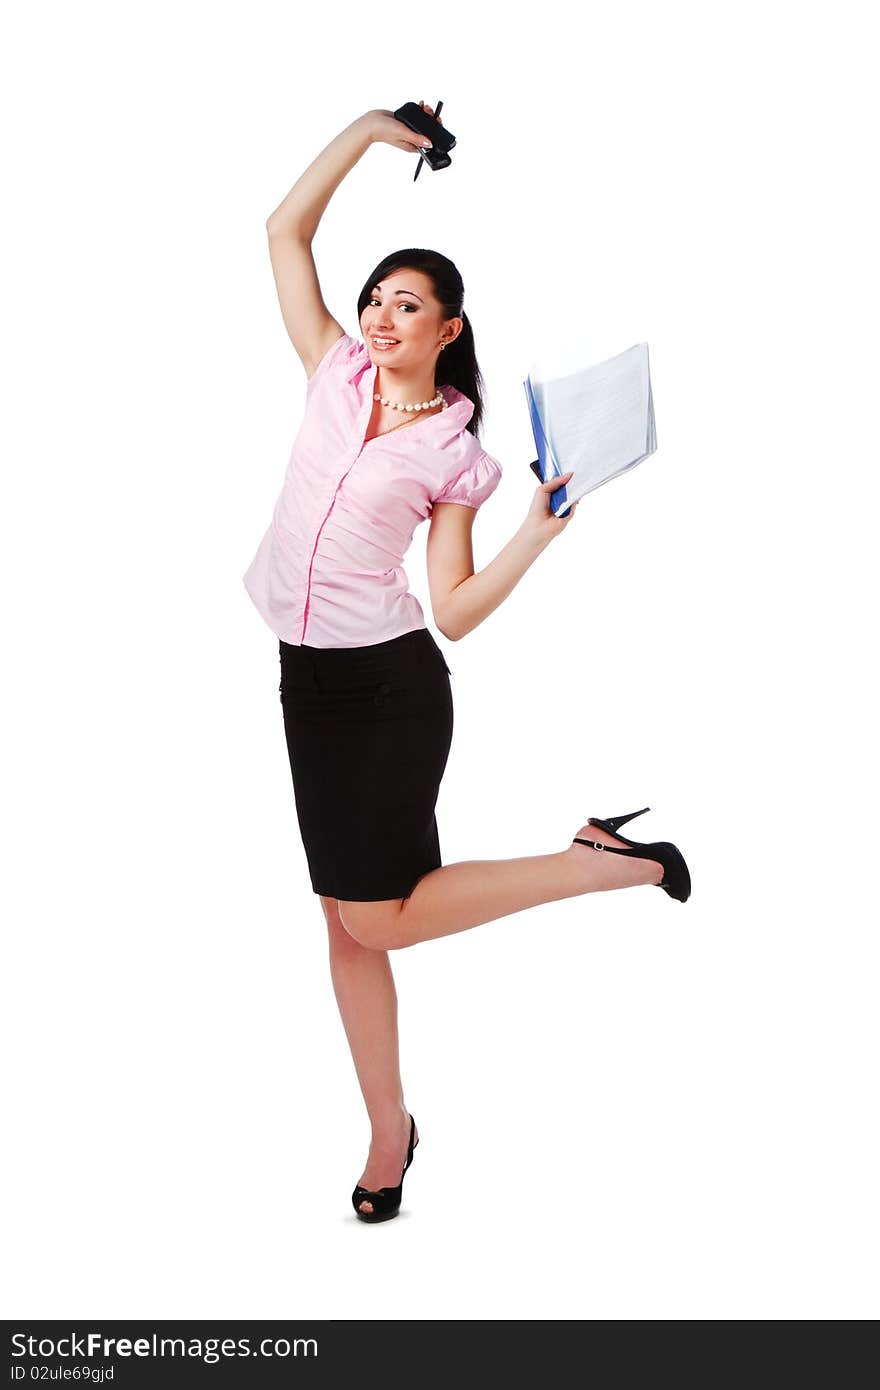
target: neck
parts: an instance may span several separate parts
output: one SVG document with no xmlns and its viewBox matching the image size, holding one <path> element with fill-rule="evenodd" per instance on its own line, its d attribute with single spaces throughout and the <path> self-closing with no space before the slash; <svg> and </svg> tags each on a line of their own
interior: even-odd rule
<svg viewBox="0 0 880 1390">
<path fill-rule="evenodd" d="M 433 400 L 438 391 L 433 381 L 427 382 L 424 376 L 418 377 L 382 367 L 377 373 L 375 390 L 383 397 L 392 401 L 413 404 Z"/>
</svg>

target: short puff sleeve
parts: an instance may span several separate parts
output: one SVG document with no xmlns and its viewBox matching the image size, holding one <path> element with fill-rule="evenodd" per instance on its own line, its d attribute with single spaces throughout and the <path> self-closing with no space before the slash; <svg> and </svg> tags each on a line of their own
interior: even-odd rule
<svg viewBox="0 0 880 1390">
<path fill-rule="evenodd" d="M 498 461 L 484 452 L 448 483 L 444 487 L 432 500 L 432 505 L 436 503 L 455 503 L 478 508 L 488 499 L 500 482 L 503 469 Z"/>
<path fill-rule="evenodd" d="M 329 375 L 347 374 L 360 355 L 366 353 L 363 344 L 347 333 L 343 333 L 332 343 L 318 363 L 314 371 L 307 381 L 307 396 L 310 396 L 316 385 Z"/>
</svg>

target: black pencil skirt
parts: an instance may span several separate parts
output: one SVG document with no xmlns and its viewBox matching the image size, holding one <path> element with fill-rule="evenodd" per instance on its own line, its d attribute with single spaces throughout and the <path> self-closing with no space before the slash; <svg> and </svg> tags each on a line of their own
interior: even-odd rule
<svg viewBox="0 0 880 1390">
<path fill-rule="evenodd" d="M 453 705 L 449 670 L 441 650 L 427 629 L 418 629 L 381 643 L 351 648 L 319 648 L 280 642 L 280 694 L 298 820 L 314 893 L 350 901 L 378 901 L 409 896 L 418 878 L 442 864 L 435 807 L 452 740 Z"/>
</svg>

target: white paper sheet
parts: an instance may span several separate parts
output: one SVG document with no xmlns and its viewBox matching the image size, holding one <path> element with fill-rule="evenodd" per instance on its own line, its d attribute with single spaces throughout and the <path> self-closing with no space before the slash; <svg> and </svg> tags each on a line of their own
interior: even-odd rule
<svg viewBox="0 0 880 1390">
<path fill-rule="evenodd" d="M 572 479 L 552 495 L 553 512 L 563 516 L 572 504 L 597 487 L 637 465 L 656 450 L 656 435 L 647 343 L 639 343 L 620 354 L 590 367 L 568 371 L 546 358 L 534 362 L 525 385 L 544 480 L 574 470 Z"/>
</svg>

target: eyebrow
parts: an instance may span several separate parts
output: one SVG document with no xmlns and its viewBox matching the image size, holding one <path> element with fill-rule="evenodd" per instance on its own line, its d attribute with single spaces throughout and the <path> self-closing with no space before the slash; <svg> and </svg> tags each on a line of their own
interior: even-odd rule
<svg viewBox="0 0 880 1390">
<path fill-rule="evenodd" d="M 423 302 L 418 295 L 417 296 L 414 292 L 402 289 L 399 289 L 394 292 L 397 294 L 411 294 L 415 298 L 419 299 L 419 302 Z M 374 290 L 380 290 L 381 286 L 375 285 L 371 288 Z"/>
</svg>

